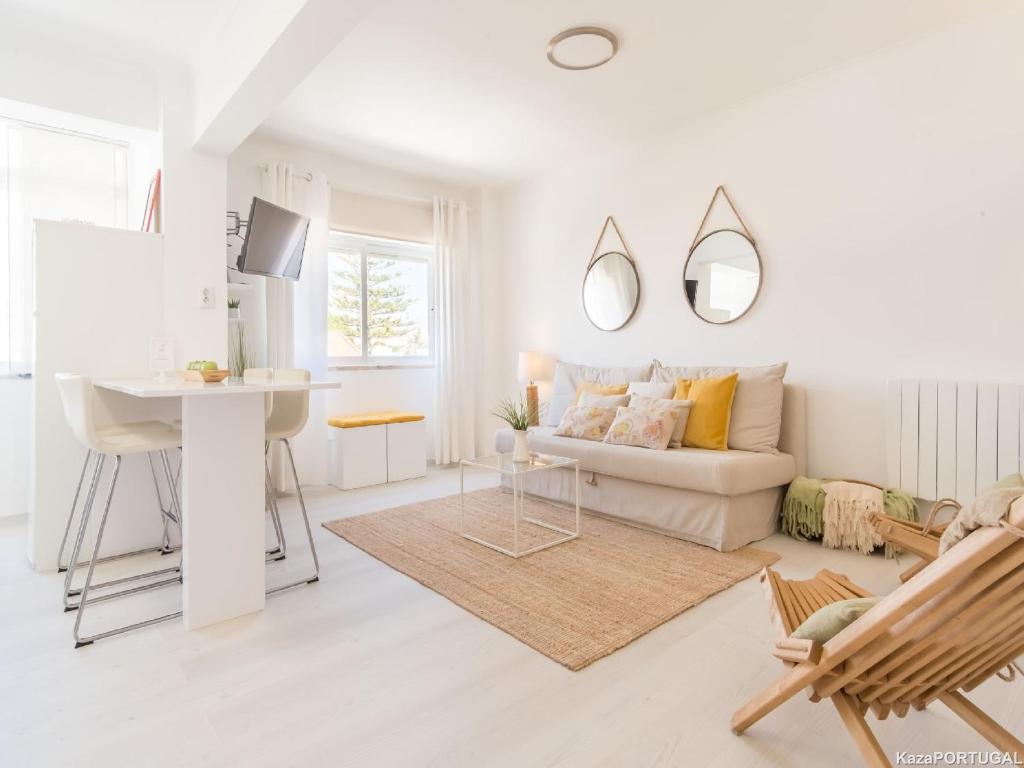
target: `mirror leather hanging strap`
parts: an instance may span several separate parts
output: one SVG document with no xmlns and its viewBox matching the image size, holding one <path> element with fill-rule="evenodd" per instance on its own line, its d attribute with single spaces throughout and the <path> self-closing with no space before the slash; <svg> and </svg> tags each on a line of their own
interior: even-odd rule
<svg viewBox="0 0 1024 768">
<path fill-rule="evenodd" d="M 717 199 L 720 193 L 724 197 L 729 206 L 739 223 L 744 233 L 751 243 L 756 245 L 756 241 L 743 220 L 728 194 L 723 185 L 719 185 L 716 189 L 701 221 L 700 225 L 692 242 L 690 248 L 691 252 L 699 240 Z"/>
<path fill-rule="evenodd" d="M 628 258 L 631 263 L 635 264 L 635 260 L 630 251 L 626 242 L 613 217 L 610 214 L 606 219 L 594 247 L 591 258 L 588 263 L 588 269 L 592 266 L 599 254 L 600 247 L 608 228 L 609 224 L 611 225 L 619 239 L 623 249 L 623 254 Z"/>
</svg>

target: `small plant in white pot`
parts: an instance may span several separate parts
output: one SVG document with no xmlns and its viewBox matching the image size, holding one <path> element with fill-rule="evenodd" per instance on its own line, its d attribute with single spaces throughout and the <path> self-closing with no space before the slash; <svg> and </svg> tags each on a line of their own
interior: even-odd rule
<svg viewBox="0 0 1024 768">
<path fill-rule="evenodd" d="M 232 319 L 236 319 L 240 317 L 240 299 L 234 298 L 228 300 L 228 317 Z"/>
<path fill-rule="evenodd" d="M 497 409 L 491 414 L 506 422 L 514 431 L 514 444 L 512 458 L 514 462 L 529 462 L 528 430 L 530 419 L 529 410 L 525 399 L 514 400 L 510 398 L 503 399 Z"/>
</svg>

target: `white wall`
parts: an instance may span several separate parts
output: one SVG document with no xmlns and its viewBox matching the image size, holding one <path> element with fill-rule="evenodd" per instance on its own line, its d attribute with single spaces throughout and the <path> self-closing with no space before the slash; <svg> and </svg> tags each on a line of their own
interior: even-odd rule
<svg viewBox="0 0 1024 768">
<path fill-rule="evenodd" d="M 153 131 L 128 124 L 89 117 L 0 97 L 0 117 L 126 142 L 128 146 L 128 195 L 127 199 L 128 227 L 135 228 L 141 224 L 149 182 L 160 163 L 161 148 L 158 135 Z M 0 508 L 0 516 L 27 514 L 29 501 L 30 457 L 27 448 L 31 439 L 32 383 L 31 379 L 0 379 L 0 424 L 4 425 L 0 438 L 0 486 L 8 490 L 6 501 Z M 60 86 L 57 91 L 43 87 L 43 83 L 35 82 L 40 101 L 71 106 L 75 104 L 62 98 L 69 82 L 62 80 L 53 85 Z M 17 86 L 25 84 L 21 77 L 0 78 L 0 94 L 21 94 Z M 131 122 L 135 120 L 131 112 L 117 109 L 105 112 Z M 100 88 L 92 93 L 97 102 L 103 102 L 106 79 L 100 78 Z M 0 48 L 0 60 L 8 51 Z M 61 60 L 59 55 L 50 62 Z"/>
<path fill-rule="evenodd" d="M 60 24 L 41 25 L 38 19 L 6 7 L 0 33 L 0 97 L 141 128 L 156 129 L 159 117 L 159 88 L 153 73 L 145 68 L 118 58 L 86 36 L 57 31 Z"/>
<path fill-rule="evenodd" d="M 473 211 L 471 223 L 476 251 L 483 264 L 494 263 L 483 244 L 484 206 L 480 191 L 434 179 L 420 177 L 312 150 L 296 147 L 255 135 L 242 144 L 228 159 L 227 192 L 228 207 L 247 214 L 252 197 L 260 192 L 260 165 L 274 162 L 291 162 L 298 173 L 324 172 L 332 184 L 331 227 L 337 229 L 430 242 L 432 238 L 432 217 L 430 199 L 436 194 L 469 200 Z M 328 392 L 328 412 L 341 414 L 383 409 L 400 409 L 424 413 L 427 418 L 428 444 L 432 458 L 432 427 L 434 407 L 434 368 L 384 368 L 367 370 L 331 371 L 329 377 L 342 383 L 342 389 Z M 491 340 L 500 337 L 500 313 L 495 307 L 485 319 L 486 332 Z M 496 269 L 484 269 L 486 278 L 492 286 L 496 281 Z M 237 256 L 237 246 L 228 252 L 228 262 L 233 264 Z M 486 430 L 481 430 L 481 439 L 487 440 Z"/>
<path fill-rule="evenodd" d="M 29 557 L 38 571 L 54 569 L 59 544 L 86 451 L 68 427 L 54 377 L 58 372 L 75 372 L 94 376 L 128 377 L 149 375 L 148 340 L 163 333 L 163 238 L 158 235 L 69 223 L 38 221 L 36 225 L 36 318 L 34 388 L 34 432 Z M 144 456 L 126 457 L 111 508 L 111 525 L 105 552 L 127 551 L 159 542 L 161 527 L 149 467 Z M 180 417 L 180 403 L 168 398 L 148 403 L 116 393 L 96 391 L 96 424 Z M 108 460 L 102 487 L 106 491 L 112 461 Z"/>
<path fill-rule="evenodd" d="M 29 510 L 30 446 L 33 408 L 32 383 L 29 379 L 0 378 L 0 423 L 3 427 L 0 437 L 0 482 L 5 490 L 3 502 L 0 506 L 0 516 L 27 514 Z"/>
<path fill-rule="evenodd" d="M 163 143 L 163 186 L 162 231 L 165 235 L 164 286 L 165 333 L 175 339 L 177 364 L 181 366 L 193 359 L 215 360 L 224 364 L 227 359 L 226 273 L 221 250 L 224 236 L 226 201 L 226 158 L 194 151 L 193 88 L 184 68 L 168 67 L 162 74 L 161 126 Z M 200 309 L 200 294 L 205 287 L 214 288 L 215 302 L 212 308 Z"/>
<path fill-rule="evenodd" d="M 790 380 L 808 388 L 809 473 L 885 481 L 883 385 L 889 377 L 916 376 L 1002 380 L 1024 378 L 1024 358 L 1019 355 L 1024 258 L 1020 226 L 1024 213 L 1024 104 L 1013 95 L 1024 91 L 1018 43 L 1024 33 L 1024 5 L 805 79 L 579 167 L 566 168 L 509 190 L 503 197 L 505 321 L 504 382 L 513 387 L 515 350 L 544 348 L 572 361 L 611 364 L 641 363 L 656 357 L 669 364 L 758 364 L 789 360 Z M 686 305 L 681 282 L 685 255 L 714 187 L 724 182 L 758 242 L 765 271 L 763 290 L 751 313 L 735 324 L 715 327 L 701 322 Z M 637 315 L 623 331 L 605 334 L 588 325 L 580 303 L 580 287 L 594 241 L 607 214 L 614 214 L 638 262 L 644 296 Z"/>
<path fill-rule="evenodd" d="M 56 33 L 7 8 L 0 31 L 0 115 L 132 142 L 129 172 L 129 222 L 141 217 L 147 183 L 159 162 L 159 148 L 152 130 L 158 125 L 159 91 L 155 77 L 143 67 L 131 66 L 85 41 Z M 31 437 L 32 384 L 31 380 L 0 380 L 0 424 L 5 425 L 0 440 L 0 485 L 8 490 L 0 515 L 26 514 L 29 510 L 30 486 L 29 446 Z"/>
</svg>

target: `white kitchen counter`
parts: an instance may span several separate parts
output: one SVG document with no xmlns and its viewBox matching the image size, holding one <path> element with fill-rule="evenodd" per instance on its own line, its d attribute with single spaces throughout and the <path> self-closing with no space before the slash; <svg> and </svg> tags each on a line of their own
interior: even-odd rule
<svg viewBox="0 0 1024 768">
<path fill-rule="evenodd" d="M 340 388 L 337 382 L 245 384 L 184 382 L 174 379 L 163 382 L 152 379 L 98 379 L 95 386 L 131 397 L 148 398 L 181 397 L 183 457 L 181 490 L 183 581 L 183 619 L 186 629 L 195 629 L 264 609 L 265 600 L 265 546 L 264 395 L 268 393 Z"/>
</svg>

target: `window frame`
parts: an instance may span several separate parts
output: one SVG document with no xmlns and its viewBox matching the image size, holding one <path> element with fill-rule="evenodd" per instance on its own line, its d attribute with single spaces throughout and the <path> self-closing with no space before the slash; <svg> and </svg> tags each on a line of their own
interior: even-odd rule
<svg viewBox="0 0 1024 768">
<path fill-rule="evenodd" d="M 330 267 L 331 252 L 342 252 L 359 253 L 361 295 L 360 299 L 362 355 L 355 357 L 327 357 L 328 370 L 348 370 L 394 368 L 429 368 L 435 366 L 435 325 L 434 321 L 436 308 L 434 282 L 435 257 L 433 245 L 425 243 L 371 236 L 331 229 L 328 238 L 328 271 Z M 424 263 L 427 269 L 427 340 L 428 354 L 424 356 L 369 355 L 369 338 L 367 263 L 370 257 L 376 257 L 401 261 Z M 331 296 L 331 280 L 328 274 L 327 285 L 327 299 L 329 307 Z"/>
</svg>

